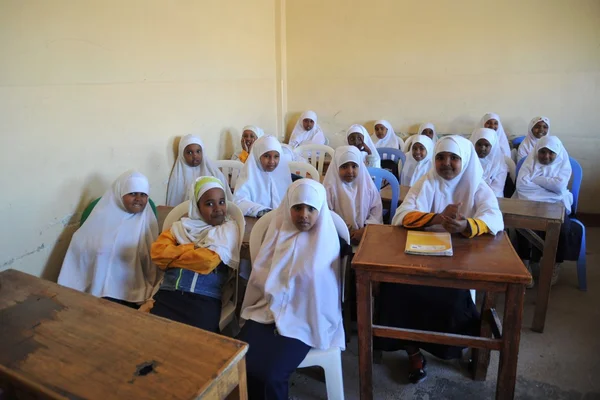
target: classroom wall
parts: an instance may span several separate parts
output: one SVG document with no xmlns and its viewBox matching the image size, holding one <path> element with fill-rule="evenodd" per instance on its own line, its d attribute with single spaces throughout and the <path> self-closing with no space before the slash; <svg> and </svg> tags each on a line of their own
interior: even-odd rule
<svg viewBox="0 0 600 400">
<path fill-rule="evenodd" d="M 596 178 L 600 167 L 597 115 L 600 108 L 600 2 L 596 0 L 532 0 L 520 1 L 464 0 L 460 1 L 434 0 L 422 2 L 403 0 L 305 0 L 286 2 L 288 135 L 300 112 L 310 108 L 317 112 L 321 126 L 335 144 L 341 139 L 336 134 L 353 123 L 365 123 L 371 133 L 373 120 L 388 119 L 397 131 L 414 133 L 420 123 L 431 121 L 443 133 L 470 133 L 485 113 L 491 111 L 501 115 L 507 133 L 523 136 L 532 117 L 545 114 L 551 121 L 551 133 L 560 137 L 570 153 L 578 159 L 584 168 L 584 180 L 581 194 L 580 211 L 600 213 L 600 203 L 594 201 L 600 194 L 600 181 Z"/>
<path fill-rule="evenodd" d="M 174 158 L 174 137 L 196 132 L 205 142 L 205 153 L 214 159 L 231 153 L 244 124 L 258 124 L 268 132 L 277 131 L 279 84 L 276 79 L 275 4 L 274 0 L 126 0 L 30 0 L 2 0 L 0 4 L 0 147 L 0 220 L 3 224 L 0 243 L 0 269 L 15 268 L 51 279 L 57 277 L 66 249 L 84 206 L 105 191 L 118 175 L 130 168 L 137 168 L 150 178 L 151 196 L 158 204 L 164 204 L 167 181 Z"/>
</svg>

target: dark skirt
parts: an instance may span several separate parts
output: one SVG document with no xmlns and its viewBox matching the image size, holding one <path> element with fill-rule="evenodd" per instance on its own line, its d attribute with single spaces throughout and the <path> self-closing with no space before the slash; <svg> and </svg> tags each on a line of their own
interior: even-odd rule
<svg viewBox="0 0 600 400">
<path fill-rule="evenodd" d="M 203 295 L 188 292 L 178 291 L 171 291 L 160 289 L 154 297 L 155 302 L 153 307 L 150 311 L 151 314 L 163 317 L 178 322 L 216 333 L 220 332 L 219 326 L 221 311 L 221 300 Z"/>
<path fill-rule="evenodd" d="M 135 303 L 123 300 L 113 298 L 109 297 L 103 297 L 103 299 L 108 300 L 115 303 L 134 309 L 136 309 L 136 310 L 140 308 L 140 304 Z"/>
<path fill-rule="evenodd" d="M 378 309 L 376 317 L 376 323 L 381 325 L 409 329 L 478 336 L 480 328 L 480 316 L 468 290 L 437 287 L 421 286 L 387 283 L 381 283 L 379 295 L 376 302 Z M 386 351 L 395 351 L 404 349 L 406 345 L 416 346 L 442 359 L 454 359 L 461 358 L 463 348 L 459 347 L 428 343 L 403 341 L 403 340 L 383 338 L 375 338 L 374 343 L 375 348 Z"/>
</svg>

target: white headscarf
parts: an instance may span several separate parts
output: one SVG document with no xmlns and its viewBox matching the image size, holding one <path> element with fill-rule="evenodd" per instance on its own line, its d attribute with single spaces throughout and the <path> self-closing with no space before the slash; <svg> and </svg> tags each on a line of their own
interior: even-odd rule
<svg viewBox="0 0 600 400">
<path fill-rule="evenodd" d="M 152 263 L 150 255 L 151 244 L 158 238 L 158 223 L 149 203 L 141 212 L 133 214 L 126 210 L 122 200 L 123 196 L 130 193 L 149 193 L 149 184 L 145 176 L 137 172 L 129 171 L 120 176 L 104 194 L 82 226 L 74 234 L 65 257 L 58 280 L 59 284 L 100 297 L 108 297 L 138 303 L 143 302 L 152 296 L 153 290 L 162 277 L 160 270 Z"/>
<path fill-rule="evenodd" d="M 199 247 L 206 248 L 218 254 L 222 262 L 233 269 L 237 269 L 240 261 L 239 254 L 239 233 L 237 223 L 226 216 L 225 221 L 220 225 L 214 226 L 204 221 L 201 215 L 197 204 L 202 195 L 212 188 L 218 188 L 224 190 L 224 186 L 220 180 L 214 177 L 203 176 L 196 179 L 194 183 L 190 185 L 188 197 L 191 199 L 189 203 L 188 217 L 181 218 L 181 220 L 174 222 L 171 228 L 171 232 L 174 236 L 179 244 L 188 244 L 192 243 Z"/>
<path fill-rule="evenodd" d="M 382 204 L 380 194 L 362 161 L 360 151 L 354 146 L 340 146 L 335 151 L 332 164 L 328 169 L 323 182 L 327 192 L 327 201 L 330 209 L 340 215 L 351 229 L 361 229 L 367 224 L 382 224 Z M 355 162 L 358 166 L 358 174 L 354 181 L 350 183 L 343 181 L 339 175 L 339 167 L 349 162 Z"/>
<path fill-rule="evenodd" d="M 294 128 L 290 137 L 289 144 L 293 148 L 306 144 L 326 144 L 326 139 L 324 134 L 317 122 L 317 114 L 313 111 L 308 110 L 303 113 L 298 120 Z M 303 128 L 303 119 L 310 119 L 314 121 L 314 125 L 312 129 L 307 131 Z"/>
<path fill-rule="evenodd" d="M 420 161 L 415 160 L 412 153 L 412 149 L 405 153 L 406 157 L 406 162 L 402 169 L 400 182 L 402 185 L 413 186 L 418 180 L 432 168 L 432 162 L 434 147 L 433 141 L 428 136 L 422 135 L 414 135 L 411 142 L 412 144 L 419 143 L 425 147 L 427 153 L 424 159 Z"/>
<path fill-rule="evenodd" d="M 556 136 L 546 136 L 539 139 L 533 151 L 530 152 L 521 167 L 518 174 L 515 193 L 517 198 L 528 200 L 532 200 L 546 202 L 557 202 L 562 201 L 568 214 L 570 213 L 573 197 L 567 186 L 571 176 L 572 171 L 569 156 L 562 143 Z M 550 165 L 544 165 L 538 162 L 538 151 L 544 148 L 546 148 L 556 153 L 556 158 Z"/>
<path fill-rule="evenodd" d="M 227 180 L 223 174 L 209 159 L 206 154 L 204 144 L 200 138 L 190 134 L 181 138 L 178 148 L 178 156 L 170 176 L 167 193 L 167 205 L 173 207 L 178 205 L 187 200 L 188 188 L 199 176 L 213 176 L 219 179 L 225 187 L 225 192 L 227 200 L 232 200 L 232 195 Z M 191 144 L 196 144 L 200 146 L 203 152 L 201 165 L 195 167 L 191 167 L 185 162 L 184 153 L 185 147 Z"/>
<path fill-rule="evenodd" d="M 376 147 L 368 134 L 367 130 L 362 125 L 358 124 L 352 124 L 346 133 L 347 141 L 349 136 L 353 133 L 359 133 L 363 138 L 363 142 L 368 146 L 371 151 L 370 157 L 372 161 L 370 166 L 372 167 L 381 168 L 381 159 Z M 363 158 L 363 162 L 367 164 L 367 157 L 369 156 L 366 151 L 361 151 Z"/>
<path fill-rule="evenodd" d="M 266 232 L 264 240 L 254 262 L 242 307 L 242 318 L 262 323 L 275 323 L 278 331 L 281 335 L 297 339 L 314 348 L 321 349 L 336 347 L 344 349 L 345 343 L 340 301 L 341 297 L 339 258 L 340 250 L 337 231 L 326 201 L 325 188 L 319 183 L 310 179 L 302 179 L 293 183 L 289 188 L 281 204 L 277 209 Z M 292 222 L 290 208 L 298 204 L 307 204 L 313 206 L 319 213 L 317 220 L 311 229 L 305 232 L 299 231 Z"/>
<path fill-rule="evenodd" d="M 519 146 L 518 151 L 518 155 L 517 160 L 524 158 L 533 150 L 538 140 L 538 138 L 534 136 L 532 130 L 535 125 L 539 122 L 545 122 L 548 126 L 548 132 L 546 136 L 550 136 L 550 123 L 549 118 L 543 116 L 539 116 L 533 118 L 529 123 L 527 136 Z"/>
<path fill-rule="evenodd" d="M 482 118 L 480 122 L 480 127 L 484 128 L 487 121 L 494 119 L 498 121 L 498 129 L 496 130 L 497 138 L 498 138 L 497 143 L 503 156 L 511 158 L 511 152 L 509 143 L 501 121 L 499 115 L 494 113 L 486 113 Z"/>
<path fill-rule="evenodd" d="M 433 133 L 433 137 L 431 139 L 434 147 L 439 138 L 436 131 L 434 124 L 427 122 L 429 123 L 424 123 L 420 125 L 416 134 L 411 136 L 404 142 L 403 151 L 405 153 L 409 152 L 415 137 L 419 135 L 423 135 L 423 131 L 426 129 L 431 129 Z"/>
<path fill-rule="evenodd" d="M 281 202 L 287 189 L 291 183 L 291 174 L 288 165 L 287 158 L 283 156 L 282 148 L 278 140 L 273 136 L 267 135 L 257 140 L 253 145 L 248 159 L 240 173 L 236 185 L 234 195 L 234 201 L 240 208 L 245 215 L 256 216 L 257 213 L 266 208 L 273 209 L 277 208 Z M 259 158 L 265 153 L 270 151 L 277 151 L 280 155 L 280 160 L 276 169 L 271 172 L 264 171 Z"/>
<path fill-rule="evenodd" d="M 497 198 L 483 178 L 483 171 L 472 143 L 459 135 L 445 136 L 436 143 L 434 156 L 441 152 L 450 152 L 459 156 L 462 161 L 462 170 L 453 180 L 447 180 L 438 175 L 435 165 L 412 187 L 393 218 L 392 224 L 401 225 L 406 215 L 413 211 L 440 213 L 450 204 L 462 203 L 458 211 L 466 218 L 481 219 L 493 235 L 504 229 L 504 225 L 502 215 L 499 209 Z"/>
<path fill-rule="evenodd" d="M 379 120 L 375 122 L 374 126 L 381 124 L 387 128 L 387 133 L 383 139 L 378 138 L 375 132 L 371 135 L 371 138 L 377 148 L 389 148 L 402 149 L 404 144 L 403 140 L 397 136 L 393 128 L 390 123 L 386 120 Z"/>
<path fill-rule="evenodd" d="M 490 153 L 484 158 L 479 158 L 483 169 L 483 178 L 490 186 L 497 197 L 503 197 L 503 194 L 508 168 L 506 161 L 497 144 L 498 137 L 496 133 L 493 129 L 485 128 L 476 128 L 471 135 L 470 140 L 474 147 L 479 139 L 485 139 L 490 143 L 491 147 Z"/>
<path fill-rule="evenodd" d="M 257 126 L 253 125 L 247 125 L 243 127 L 242 132 L 242 136 L 244 131 L 251 131 L 256 135 L 257 139 L 262 137 L 264 134 L 264 133 L 263 129 Z"/>
</svg>

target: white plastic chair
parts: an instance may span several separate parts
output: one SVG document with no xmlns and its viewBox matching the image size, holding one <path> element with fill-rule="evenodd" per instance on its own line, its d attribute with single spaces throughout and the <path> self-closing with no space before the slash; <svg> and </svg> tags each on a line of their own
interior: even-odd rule
<svg viewBox="0 0 600 400">
<path fill-rule="evenodd" d="M 338 347 L 333 347 L 326 350 L 311 349 L 305 358 L 297 368 L 304 368 L 314 366 L 319 366 L 324 369 L 326 382 L 327 398 L 331 400 L 344 400 L 343 375 L 341 357 L 341 349 Z M 270 212 L 265 215 L 257 221 L 252 230 L 249 241 L 250 255 L 252 264 L 254 262 L 274 213 Z M 347 227 L 342 218 L 334 212 L 331 211 L 338 235 L 348 243 L 350 243 L 350 235 Z M 340 264 L 340 274 L 341 282 L 340 286 L 342 301 L 343 301 L 345 270 L 347 260 L 345 256 L 339 260 Z"/>
<path fill-rule="evenodd" d="M 242 162 L 235 160 L 213 160 L 214 165 L 218 167 L 223 173 L 227 177 L 230 188 L 234 189 L 241 170 L 244 165 Z"/>
<path fill-rule="evenodd" d="M 308 144 L 299 146 L 293 151 L 306 159 L 310 159 L 310 164 L 318 170 L 319 176 L 323 175 L 323 170 L 325 159 L 328 154 L 332 161 L 334 153 L 334 149 L 326 145 L 314 144 Z"/>
<path fill-rule="evenodd" d="M 288 163 L 289 168 L 291 173 L 302 176 L 307 179 L 310 174 L 310 178 L 320 183 L 319 179 L 320 175 L 318 171 L 310 164 L 303 162 L 299 162 L 293 161 Z"/>
<path fill-rule="evenodd" d="M 235 270 L 235 288 L 232 297 L 226 301 L 222 308 L 219 326 L 221 331 L 234 320 L 237 302 L 239 279 L 239 271 Z M 233 219 L 238 224 L 239 244 L 238 252 L 240 251 L 242 239 L 245 231 L 245 220 L 242 211 L 234 203 L 227 201 L 227 215 Z M 163 232 L 171 228 L 172 224 L 180 219 L 189 211 L 189 200 L 187 200 L 172 209 L 166 217 L 162 229 Z"/>
</svg>

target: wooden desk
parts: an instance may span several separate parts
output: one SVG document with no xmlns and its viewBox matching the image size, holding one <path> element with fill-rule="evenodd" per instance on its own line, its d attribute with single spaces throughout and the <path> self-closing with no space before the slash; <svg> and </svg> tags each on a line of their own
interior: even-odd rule
<svg viewBox="0 0 600 400">
<path fill-rule="evenodd" d="M 407 230 L 401 227 L 382 225 L 368 225 L 358 250 L 351 264 L 356 271 L 360 385 L 360 399 L 372 399 L 372 335 L 383 337 L 477 348 L 474 354 L 476 364 L 474 379 L 485 379 L 489 362 L 490 350 L 500 350 L 500 358 L 496 399 L 513 399 L 514 393 L 525 285 L 532 279 L 511 245 L 507 235 L 503 231 L 495 236 L 487 235 L 472 239 L 465 238 L 460 235 L 452 236 L 454 257 L 415 256 L 404 253 Z M 477 337 L 380 326 L 372 324 L 372 282 L 386 282 L 480 290 L 486 292 L 482 310 L 481 337 Z M 496 292 L 506 292 L 503 330 L 499 323 L 494 308 Z"/>
<path fill-rule="evenodd" d="M 245 356 L 248 347 L 245 343 L 124 307 L 15 270 L 0 272 L 0 386 L 9 398 L 63 399 L 68 398 L 103 399 L 148 399 L 152 398 L 209 399 L 224 399 L 238 388 L 239 398 L 247 399 Z"/>
<path fill-rule="evenodd" d="M 546 315 L 550 296 L 552 274 L 554 265 L 561 225 L 564 218 L 565 209 L 563 203 L 548 203 L 508 198 L 498 198 L 499 207 L 503 215 L 505 227 L 517 229 L 535 246 L 543 252 L 543 259 L 540 265 L 540 272 L 535 311 L 531 329 L 540 333 L 544 331 Z M 391 201 L 391 188 L 387 186 L 380 191 L 383 203 Z M 400 202 L 404 199 L 410 188 L 406 186 L 400 186 Z M 545 239 L 541 239 L 534 231 L 545 231 Z"/>
</svg>

